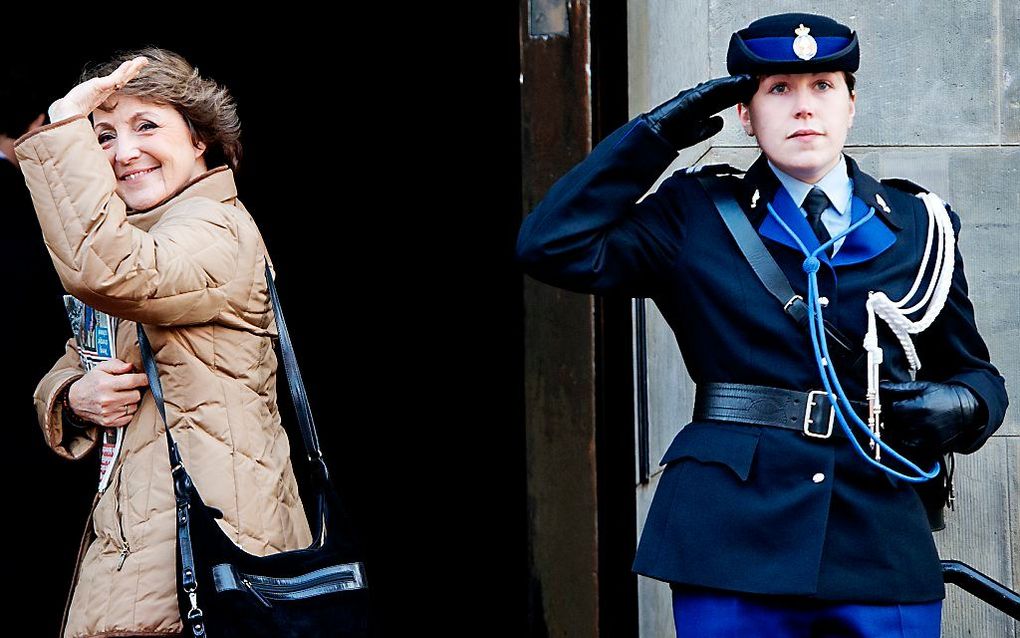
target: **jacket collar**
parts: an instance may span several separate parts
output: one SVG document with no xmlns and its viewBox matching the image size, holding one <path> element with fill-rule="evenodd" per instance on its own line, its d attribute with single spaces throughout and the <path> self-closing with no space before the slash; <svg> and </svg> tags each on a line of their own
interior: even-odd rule
<svg viewBox="0 0 1020 638">
<path fill-rule="evenodd" d="M 137 210 L 127 209 L 127 214 L 132 225 L 147 231 L 170 208 L 181 200 L 196 197 L 204 197 L 221 202 L 229 202 L 236 199 L 237 192 L 232 169 L 225 165 L 221 165 L 208 170 L 191 179 L 162 201 L 148 208 Z"/>
<path fill-rule="evenodd" d="M 815 184 L 808 184 L 784 172 L 771 162 L 768 164 L 798 206 L 802 207 L 807 195 L 814 189 L 818 188 L 826 195 L 832 208 L 841 217 L 849 212 L 853 186 L 848 174 L 847 165 L 841 154 L 840 159 L 830 171 Z"/>
<path fill-rule="evenodd" d="M 765 204 L 772 201 L 782 184 L 769 166 L 765 154 L 761 153 L 742 179 L 742 201 L 754 226 L 758 227 L 767 211 Z M 843 151 L 847 166 L 847 173 L 853 183 L 853 194 L 864 202 L 867 206 L 876 208 L 876 216 L 880 216 L 893 231 L 899 231 L 904 227 L 907 211 L 892 209 L 887 191 L 881 183 L 862 171 L 855 160 Z"/>
</svg>

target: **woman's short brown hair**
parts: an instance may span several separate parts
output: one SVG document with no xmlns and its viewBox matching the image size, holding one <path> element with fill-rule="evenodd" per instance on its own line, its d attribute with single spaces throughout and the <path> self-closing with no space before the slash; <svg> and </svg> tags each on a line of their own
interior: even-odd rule
<svg viewBox="0 0 1020 638">
<path fill-rule="evenodd" d="M 118 51 L 107 61 L 85 69 L 80 78 L 79 83 L 95 77 L 105 76 L 113 72 L 124 62 L 143 55 L 149 60 L 125 86 L 118 90 L 117 94 L 146 99 L 158 104 L 173 106 L 182 116 L 189 128 L 193 143 L 202 142 L 207 146 L 204 155 L 207 169 L 224 164 L 237 171 L 242 152 L 240 140 L 240 122 L 236 112 L 236 103 L 229 91 L 212 80 L 201 76 L 199 71 L 178 54 L 165 49 L 150 46 L 138 49 Z"/>
</svg>

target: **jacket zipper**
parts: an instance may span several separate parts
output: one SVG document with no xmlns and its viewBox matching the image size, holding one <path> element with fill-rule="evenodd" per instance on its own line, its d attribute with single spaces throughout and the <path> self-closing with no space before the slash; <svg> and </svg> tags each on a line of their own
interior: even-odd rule
<svg viewBox="0 0 1020 638">
<path fill-rule="evenodd" d="M 124 531 L 123 521 L 123 517 L 121 509 L 121 483 L 123 464 L 118 469 L 116 497 L 117 495 L 117 505 L 116 510 L 121 541 L 122 545 L 120 553 L 120 559 L 118 564 L 117 571 L 121 571 L 125 561 L 131 550 Z"/>
</svg>

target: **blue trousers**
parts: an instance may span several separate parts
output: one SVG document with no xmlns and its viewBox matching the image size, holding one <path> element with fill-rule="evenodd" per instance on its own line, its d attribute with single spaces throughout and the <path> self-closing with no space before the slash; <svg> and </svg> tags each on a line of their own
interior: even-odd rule
<svg viewBox="0 0 1020 638">
<path fill-rule="evenodd" d="M 852 604 L 786 597 L 766 597 L 714 590 L 705 590 L 673 587 L 672 592 L 673 611 L 677 638 L 940 638 L 942 600 L 912 604 Z"/>
</svg>

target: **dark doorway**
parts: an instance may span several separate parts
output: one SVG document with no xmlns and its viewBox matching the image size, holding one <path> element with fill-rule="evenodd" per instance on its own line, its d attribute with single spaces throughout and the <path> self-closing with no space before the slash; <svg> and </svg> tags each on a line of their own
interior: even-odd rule
<svg viewBox="0 0 1020 638">
<path fill-rule="evenodd" d="M 161 17 L 128 30 L 104 25 L 98 13 L 58 36 L 33 22 L 8 42 L 3 64 L 39 68 L 57 99 L 71 88 L 83 65 L 118 49 L 153 44 L 179 52 L 236 94 L 243 128 L 244 157 L 237 179 L 239 196 L 258 223 L 278 271 L 278 287 L 327 460 L 365 546 L 376 635 L 478 635 L 494 625 L 523 636 L 526 585 L 521 390 L 521 278 L 510 261 L 520 214 L 519 96 L 515 7 L 509 6 L 486 15 L 472 14 L 467 36 L 437 41 L 450 22 L 426 30 L 418 16 L 406 18 L 409 37 L 395 38 L 388 28 L 366 40 L 356 25 L 391 25 L 392 16 L 346 16 L 344 24 L 277 15 L 267 27 L 239 29 L 234 21 L 171 24 Z M 21 406 L 8 426 L 14 434 L 11 472 L 21 508 L 4 529 L 7 548 L 31 548 L 16 552 L 22 590 L 32 593 L 39 636 L 56 634 L 82 529 L 95 486 L 96 459 L 66 463 L 44 447 L 29 399 L 21 395 L 11 404 Z M 16 357 L 33 362 L 35 378 L 51 366 L 68 334 L 58 333 L 52 346 L 29 344 Z M 289 426 L 293 413 L 280 384 L 280 411 Z"/>
</svg>

